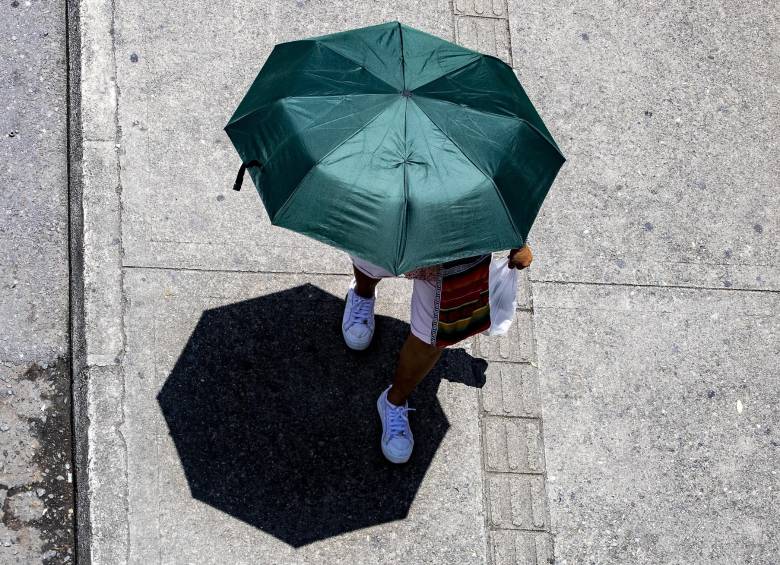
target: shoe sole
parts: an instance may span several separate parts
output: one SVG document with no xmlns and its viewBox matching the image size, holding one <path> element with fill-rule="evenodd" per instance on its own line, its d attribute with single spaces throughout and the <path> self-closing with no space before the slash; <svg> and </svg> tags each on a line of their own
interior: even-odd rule
<svg viewBox="0 0 780 565">
<path fill-rule="evenodd" d="M 373 338 L 373 334 L 367 343 L 363 344 L 357 344 L 353 342 L 350 342 L 348 338 L 346 333 L 342 330 L 342 335 L 344 339 L 345 343 L 351 350 L 358 351 L 363 351 L 369 347 Z"/>
<path fill-rule="evenodd" d="M 382 439 L 384 432 L 385 423 L 384 418 L 384 412 L 381 405 L 382 396 L 381 394 L 376 404 L 383 430 L 383 434 L 380 438 L 380 444 L 381 450 L 385 458 L 392 463 L 397 464 L 402 464 L 408 462 L 411 456 L 411 452 L 406 458 L 399 458 L 392 455 L 386 452 Z"/>
</svg>

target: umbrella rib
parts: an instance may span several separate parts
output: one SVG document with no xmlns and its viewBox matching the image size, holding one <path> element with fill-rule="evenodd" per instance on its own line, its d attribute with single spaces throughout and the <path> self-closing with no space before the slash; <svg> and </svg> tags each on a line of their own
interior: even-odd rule
<svg viewBox="0 0 780 565">
<path fill-rule="evenodd" d="M 276 144 L 274 150 L 263 160 L 264 168 L 268 166 L 281 148 L 291 139 L 316 127 L 320 127 L 354 114 L 347 114 L 331 119 L 320 121 L 316 119 L 299 131 L 292 133 Z M 329 116 L 335 109 L 343 104 L 343 99 L 339 104 L 318 117 L 320 119 Z M 362 94 L 357 96 L 388 96 L 388 94 Z M 276 100 L 274 103 L 287 99 L 296 97 L 287 97 Z M 333 95 L 336 96 L 344 96 L 342 95 Z"/>
<path fill-rule="evenodd" d="M 539 129 L 526 119 L 513 114 L 500 114 L 498 113 L 476 108 L 471 106 L 465 106 L 470 110 L 491 116 L 512 119 L 519 121 L 531 129 L 551 147 L 565 160 L 565 156 L 561 153 L 560 149 L 553 143 Z M 420 93 L 418 96 L 424 98 L 434 101 L 449 104 L 460 108 L 464 107 L 462 105 L 445 99 L 432 96 L 428 96 Z"/>
<path fill-rule="evenodd" d="M 510 213 L 505 201 L 492 176 L 487 174 L 479 165 L 472 160 L 455 140 L 442 128 L 439 125 L 420 105 L 415 103 L 416 106 L 430 121 L 460 152 L 469 162 L 489 180 L 495 191 L 504 209 L 511 226 L 517 237 L 524 243 L 525 238 L 521 236 Z"/>
<path fill-rule="evenodd" d="M 248 117 L 258 113 L 262 110 L 267 110 L 274 105 L 282 101 L 297 98 L 332 98 L 350 96 L 348 97 L 365 96 L 386 96 L 393 93 L 342 93 L 340 94 L 327 94 L 305 95 L 298 95 L 292 94 L 274 99 L 254 108 L 237 118 L 231 120 L 225 127 L 226 129 L 232 126 L 234 127 L 241 121 Z"/>
<path fill-rule="evenodd" d="M 394 86 L 389 83 L 384 79 L 373 72 L 356 60 L 341 53 L 329 45 L 316 41 L 317 44 L 328 49 L 329 50 L 340 57 L 360 67 L 380 81 L 388 86 L 394 92 L 398 92 L 398 88 Z"/>
<path fill-rule="evenodd" d="M 404 108 L 404 130 L 403 134 L 404 142 L 404 159 L 402 164 L 403 170 L 403 213 L 400 221 L 401 225 L 397 247 L 396 258 L 396 268 L 401 265 L 401 260 L 405 251 L 408 228 L 408 218 L 409 196 L 408 190 L 407 167 L 408 144 L 407 141 L 407 117 L 409 98 L 406 98 Z"/>
<path fill-rule="evenodd" d="M 351 139 L 363 131 L 390 107 L 389 105 L 382 109 L 375 115 L 354 132 L 346 137 L 317 160 L 300 180 L 290 193 L 283 204 L 278 209 L 273 218 L 270 219 L 273 225 L 277 218 L 285 212 L 299 188 L 316 167 L 320 165 L 325 159 Z"/>
<path fill-rule="evenodd" d="M 402 87 L 403 91 L 406 91 L 406 85 L 405 66 L 406 68 L 405 60 L 405 56 L 403 38 L 403 33 L 401 24 L 398 21 L 398 31 L 400 46 L 400 52 L 402 79 Z"/>
<path fill-rule="evenodd" d="M 404 127 L 403 131 L 404 147 L 404 159 L 402 164 L 403 188 L 403 210 L 402 214 L 396 253 L 396 264 L 394 268 L 401 265 L 401 259 L 406 246 L 406 241 L 409 199 L 408 197 L 407 168 L 408 142 L 407 137 L 407 117 L 409 97 L 404 96 Z M 404 51 L 402 27 L 399 21 L 398 26 L 398 30 L 400 45 L 401 63 L 402 79 L 404 94 L 406 90 L 406 85 Z"/>
<path fill-rule="evenodd" d="M 475 52 L 475 57 L 469 60 L 463 64 L 448 71 L 414 88 L 412 92 L 416 93 L 419 89 L 429 85 L 434 82 L 441 79 L 446 77 L 451 74 L 459 71 L 479 60 L 479 59 L 485 55 Z"/>
</svg>

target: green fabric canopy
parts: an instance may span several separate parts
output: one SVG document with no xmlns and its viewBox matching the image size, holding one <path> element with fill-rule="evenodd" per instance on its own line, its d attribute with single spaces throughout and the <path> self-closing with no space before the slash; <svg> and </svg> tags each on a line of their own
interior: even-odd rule
<svg viewBox="0 0 780 565">
<path fill-rule="evenodd" d="M 499 59 L 470 50 L 395 22 L 277 45 L 225 128 L 243 162 L 236 188 L 246 167 L 259 191 L 272 223 L 308 235 L 397 273 L 456 259 L 523 245 L 541 204 L 565 159 L 510 68 Z"/>
</svg>

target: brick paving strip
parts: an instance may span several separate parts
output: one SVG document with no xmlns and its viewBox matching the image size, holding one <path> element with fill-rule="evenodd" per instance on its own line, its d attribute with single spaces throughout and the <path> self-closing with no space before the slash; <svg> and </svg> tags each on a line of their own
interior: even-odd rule
<svg viewBox="0 0 780 565">
<path fill-rule="evenodd" d="M 489 361 L 485 384 L 480 391 L 480 411 L 483 453 L 483 464 L 489 537 L 489 554 L 494 565 L 520 565 L 553 562 L 553 541 L 550 533 L 545 486 L 545 471 L 542 417 L 537 369 L 534 365 L 532 325 L 533 312 L 530 293 L 526 292 L 519 309 L 510 335 L 502 338 L 478 338 L 475 353 Z M 525 291 L 529 288 L 527 279 L 522 282 Z"/>
<path fill-rule="evenodd" d="M 508 336 L 499 338 L 476 337 L 475 354 L 489 361 L 485 384 L 480 391 L 480 411 L 487 518 L 489 559 L 493 565 L 521 565 L 554 562 L 553 541 L 550 532 L 546 493 L 542 414 L 537 370 L 535 366 L 533 329 L 533 306 L 529 279 L 525 271 L 522 277 L 516 318 Z M 470 48 L 499 58 L 513 67 L 507 0 L 453 0 L 452 7 L 456 42 Z"/>
</svg>

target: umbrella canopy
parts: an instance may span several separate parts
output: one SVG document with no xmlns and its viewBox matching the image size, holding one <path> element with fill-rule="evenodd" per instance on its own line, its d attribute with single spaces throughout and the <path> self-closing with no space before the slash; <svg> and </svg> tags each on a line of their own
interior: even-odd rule
<svg viewBox="0 0 780 565">
<path fill-rule="evenodd" d="M 243 163 L 235 189 L 239 189 L 244 170 L 248 170 L 260 194 L 272 223 L 328 243 L 398 274 L 455 259 L 521 246 L 553 181 L 565 159 L 510 68 L 499 59 L 470 50 L 395 22 L 277 45 L 225 128 Z"/>
</svg>

